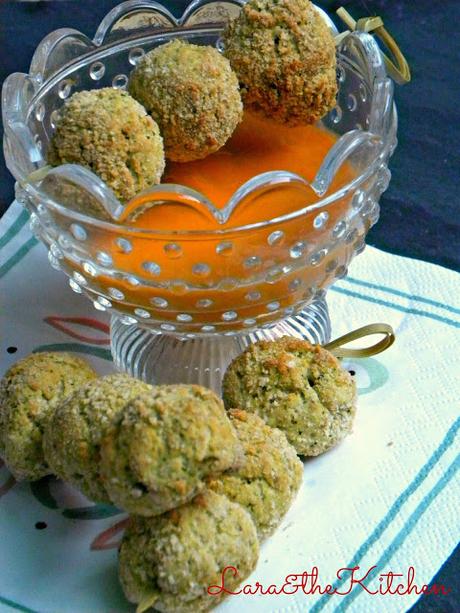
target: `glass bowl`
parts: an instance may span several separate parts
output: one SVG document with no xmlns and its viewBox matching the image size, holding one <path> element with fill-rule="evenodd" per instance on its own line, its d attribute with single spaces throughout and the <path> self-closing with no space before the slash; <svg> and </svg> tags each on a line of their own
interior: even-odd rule
<svg viewBox="0 0 460 613">
<path fill-rule="evenodd" d="M 396 145 L 397 118 L 393 100 L 393 83 L 387 76 L 380 51 L 372 35 L 356 31 L 343 38 L 337 48 L 339 89 L 336 106 L 323 120 L 324 126 L 338 136 L 312 182 L 282 169 L 253 177 L 235 192 L 223 210 L 217 210 L 205 195 L 180 185 L 159 185 L 141 195 L 152 206 L 183 206 L 215 218 L 215 228 L 208 230 L 147 230 L 111 220 L 107 212 L 116 217 L 124 209 L 107 185 L 90 171 L 75 164 L 49 169 L 44 158 L 60 106 L 76 91 L 102 87 L 126 88 L 129 73 L 145 52 L 174 38 L 221 48 L 221 33 L 227 21 L 238 13 L 243 3 L 239 0 L 192 2 L 179 21 L 155 1 L 128 0 L 110 11 L 100 25 L 92 41 L 76 30 L 62 29 L 51 33 L 38 45 L 28 74 L 10 74 L 3 87 L 4 148 L 7 165 L 16 179 L 16 199 L 31 212 L 31 230 L 48 247 L 51 266 L 68 274 L 71 289 L 87 296 L 98 310 L 112 313 L 112 351 L 117 367 L 152 382 L 194 381 L 218 389 L 222 373 L 230 359 L 255 339 L 290 334 L 323 344 L 330 339 L 330 323 L 325 298 L 327 287 L 346 274 L 352 257 L 364 250 L 366 233 L 379 217 L 379 197 L 389 184 L 388 160 Z M 267 193 L 305 203 L 286 215 L 240 227 L 222 227 L 240 206 L 257 206 Z M 332 184 L 346 163 L 349 173 L 348 179 L 333 190 Z M 93 217 L 83 212 L 87 206 L 94 210 Z M 336 34 L 333 22 L 320 10 Z"/>
</svg>

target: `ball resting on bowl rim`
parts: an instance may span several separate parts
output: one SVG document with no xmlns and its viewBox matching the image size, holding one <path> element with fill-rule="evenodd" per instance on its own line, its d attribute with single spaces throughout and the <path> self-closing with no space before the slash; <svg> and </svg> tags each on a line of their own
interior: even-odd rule
<svg viewBox="0 0 460 613">
<path fill-rule="evenodd" d="M 319 196 L 317 216 L 322 212 L 329 213 L 329 221 L 340 200 L 346 211 L 344 218 L 322 226 L 326 244 L 304 259 L 295 256 L 301 252 L 293 244 L 286 243 L 285 259 L 270 272 L 267 287 L 279 277 L 285 278 L 284 265 L 303 263 L 299 276 L 307 285 L 295 301 L 293 313 L 277 307 L 282 293 L 263 304 L 276 310 L 263 312 L 268 321 L 251 316 L 241 317 L 243 303 L 234 302 L 235 286 L 228 283 L 228 275 L 221 274 L 229 295 L 226 319 L 202 321 L 199 330 L 192 330 L 193 323 L 176 317 L 180 315 L 194 316 L 189 310 L 172 309 L 171 305 L 177 296 L 192 295 L 197 300 L 209 300 L 186 287 L 178 274 L 162 277 L 154 257 L 144 257 L 135 270 L 123 267 L 122 260 L 157 245 L 162 249 L 168 244 L 169 266 L 180 268 L 181 260 L 175 255 L 196 240 L 219 249 L 223 262 L 244 262 L 247 257 L 262 257 L 255 249 L 246 255 L 245 251 L 251 243 L 252 229 L 241 230 L 233 237 L 216 233 L 203 236 L 192 234 L 170 237 L 153 232 L 136 233 L 127 225 L 110 224 L 71 210 L 39 190 L 40 186 L 28 180 L 28 175 L 42 165 L 56 111 L 73 92 L 94 87 L 119 86 L 128 66 L 159 43 L 160 34 L 154 31 L 138 33 L 114 28 L 119 19 L 129 17 L 133 5 L 122 4 L 105 20 L 96 37 L 97 45 L 73 32 L 59 33 L 60 49 L 78 39 L 82 57 L 73 45 L 73 60 L 55 55 L 58 47 L 43 43 L 38 50 L 29 75 L 13 75 L 4 82 L 5 151 L 7 164 L 19 182 L 17 197 L 32 214 L 32 227 L 38 238 L 48 247 L 50 264 L 68 275 L 72 289 L 87 296 L 97 308 L 112 314 L 112 348 L 117 366 L 157 382 L 166 374 L 165 355 L 170 365 L 187 364 L 180 356 L 188 354 L 189 373 L 183 381 L 208 381 L 217 390 L 222 370 L 233 354 L 227 347 L 236 344 L 239 352 L 251 339 L 278 333 L 267 326 L 274 324 L 286 334 L 305 336 L 314 342 L 328 341 L 330 328 L 323 301 L 327 287 L 345 274 L 350 260 L 362 251 L 366 232 L 378 218 L 378 199 L 389 182 L 388 160 L 396 145 L 396 114 L 392 99 L 392 83 L 387 77 L 383 60 L 372 36 L 362 32 L 354 32 L 342 40 L 338 48 L 338 105 L 324 118 L 324 126 L 338 135 L 337 146 L 324 161 L 319 173 L 321 178 L 330 177 L 348 158 L 356 170 L 355 179 L 339 192 Z M 193 31 L 184 23 L 168 33 L 169 37 L 179 36 L 195 43 L 216 45 L 225 26 L 216 5 L 208 4 L 219 18 L 207 16 L 207 26 L 200 25 L 198 4 L 186 14 L 190 25 L 195 19 Z M 160 10 L 152 4 L 148 10 L 164 24 L 173 24 L 165 9 Z M 308 281 L 312 270 L 325 270 L 319 287 Z M 334 248 L 339 245 L 347 256 L 334 267 Z M 138 299 L 141 288 L 148 288 L 152 302 L 146 305 Z M 297 315 L 309 305 L 316 305 L 312 317 Z M 265 242 L 274 231 L 285 231 L 283 227 L 274 229 L 267 221 Z M 242 295 L 256 296 L 249 287 Z M 234 3 L 233 17 L 239 9 L 239 3 Z M 201 353 L 200 343 L 206 343 L 206 352 Z M 160 370 L 154 373 L 154 363 Z"/>
</svg>

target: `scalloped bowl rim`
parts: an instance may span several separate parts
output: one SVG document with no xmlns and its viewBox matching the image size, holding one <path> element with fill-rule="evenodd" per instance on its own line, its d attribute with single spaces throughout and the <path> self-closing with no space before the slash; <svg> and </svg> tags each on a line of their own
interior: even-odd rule
<svg viewBox="0 0 460 613">
<path fill-rule="evenodd" d="M 391 146 L 391 142 L 385 142 L 378 136 L 374 134 L 380 141 L 380 146 L 376 147 L 376 154 L 373 160 L 360 175 L 348 182 L 339 189 L 311 204 L 281 216 L 240 226 L 200 230 L 155 230 L 105 220 L 78 212 L 63 205 L 38 189 L 34 184 L 28 182 L 31 173 L 18 179 L 19 185 L 32 196 L 39 199 L 57 212 L 73 220 L 111 232 L 123 232 L 140 235 L 155 236 L 212 237 L 239 233 L 282 223 L 323 208 L 354 190 L 371 175 L 386 157 Z M 39 96 L 43 94 L 43 89 L 51 87 L 64 71 L 84 60 L 90 55 L 96 59 L 99 53 L 116 46 L 132 45 L 133 39 L 127 39 L 124 43 L 116 40 L 104 45 L 104 39 L 110 32 L 110 26 L 114 24 L 114 17 L 119 18 L 129 13 L 129 9 L 149 9 L 158 10 L 170 20 L 172 26 L 181 27 L 198 10 L 205 6 L 217 4 L 216 0 L 195 0 L 186 7 L 181 17 L 177 19 L 162 5 L 152 0 L 127 0 L 110 10 L 100 23 L 93 40 L 81 32 L 72 28 L 64 28 L 52 31 L 38 44 L 31 62 L 31 69 L 36 62 L 38 52 L 45 43 L 59 32 L 78 35 L 94 46 L 93 50 L 83 53 L 52 74 L 46 81 L 40 82 L 33 74 L 13 73 L 5 81 L 14 76 L 19 75 L 36 83 L 38 87 L 28 105 L 27 115 Z M 284 169 L 256 175 L 238 187 L 228 200 L 225 206 L 219 207 L 222 211 L 239 191 L 244 189 L 245 185 L 264 174 L 287 173 Z M 314 190 L 313 186 L 322 169 L 323 163 L 311 183 L 295 173 L 289 173 L 295 178 Z M 198 24 L 202 30 L 216 32 L 220 24 L 204 24 Z M 348 35 L 357 38 L 365 37 L 375 45 L 375 41 L 371 35 L 363 33 L 352 33 Z M 160 27 L 154 34 L 156 36 L 176 34 Z M 392 102 L 391 123 L 396 124 L 396 109 Z M 241 0 L 224 0 L 229 3 L 241 6 L 246 2 Z M 329 152 L 332 152 L 340 141 L 350 131 L 341 135 Z M 196 25 L 182 30 L 184 34 L 197 30 Z M 201 196 L 200 200 L 202 204 L 210 199 L 204 194 L 196 192 Z M 136 36 L 137 41 L 153 37 L 150 35 Z M 326 18 L 331 23 L 330 19 L 321 8 L 316 7 Z M 191 189 L 181 184 L 168 184 L 181 188 Z M 95 174 L 82 166 L 80 167 L 97 178 Z M 105 188 L 111 191 L 108 185 L 103 182 Z M 363 132 L 372 135 L 370 131 Z"/>
<path fill-rule="evenodd" d="M 118 233 L 122 232 L 131 234 L 156 237 L 166 236 L 199 237 L 213 237 L 246 232 L 290 221 L 311 212 L 321 210 L 333 202 L 342 198 L 351 191 L 353 191 L 374 174 L 391 147 L 390 143 L 388 146 L 380 150 L 379 154 L 372 164 L 368 166 L 365 172 L 345 185 L 339 190 L 315 203 L 281 216 L 262 221 L 235 227 L 219 228 L 212 230 L 156 230 L 107 221 L 78 212 L 62 205 L 38 190 L 32 184 L 19 182 L 22 188 L 29 194 L 41 200 L 57 212 L 74 221 L 83 223 L 110 232 Z"/>
</svg>

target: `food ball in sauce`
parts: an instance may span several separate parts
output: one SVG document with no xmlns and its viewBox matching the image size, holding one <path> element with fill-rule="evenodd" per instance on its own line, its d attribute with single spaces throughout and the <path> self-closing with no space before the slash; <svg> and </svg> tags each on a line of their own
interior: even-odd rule
<svg viewBox="0 0 460 613">
<path fill-rule="evenodd" d="M 166 157 L 172 161 L 184 162 L 203 158 L 221 148 L 232 134 L 242 117 L 242 105 L 237 78 L 226 59 L 213 47 L 195 45 L 176 39 L 151 51 L 142 58 L 131 74 L 128 86 L 131 95 L 143 105 L 159 125 L 164 140 Z"/>
<path fill-rule="evenodd" d="M 146 113 L 144 108 L 126 92 L 111 88 L 77 92 L 62 106 L 47 156 L 50 165 L 71 164 L 79 164 L 91 170 L 109 186 L 121 202 L 128 201 L 141 191 L 160 181 L 165 166 L 163 142 L 157 123 Z"/>
<path fill-rule="evenodd" d="M 245 106 L 261 112 L 279 122 L 291 125 L 309 124 L 318 120 L 334 107 L 337 90 L 335 42 L 329 27 L 309 0 L 249 0 L 242 8 L 238 17 L 230 23 L 224 34 L 225 53 L 238 77 Z"/>
</svg>

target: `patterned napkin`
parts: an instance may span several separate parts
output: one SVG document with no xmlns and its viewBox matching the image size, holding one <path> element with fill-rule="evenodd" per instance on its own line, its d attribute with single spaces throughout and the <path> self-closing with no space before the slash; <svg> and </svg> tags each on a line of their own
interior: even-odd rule
<svg viewBox="0 0 460 613">
<path fill-rule="evenodd" d="M 263 545 L 258 566 L 247 582 L 255 592 L 258 581 L 269 594 L 230 595 L 218 610 L 262 612 L 405 611 L 418 599 L 417 590 L 429 582 L 457 544 L 460 531 L 458 507 L 460 484 L 456 471 L 459 467 L 459 401 L 458 360 L 460 309 L 454 304 L 460 293 L 459 275 L 434 265 L 390 255 L 369 247 L 352 264 L 349 277 L 336 284 L 327 294 L 335 337 L 370 322 L 384 321 L 395 327 L 396 344 L 378 357 L 345 362 L 346 367 L 356 375 L 360 397 L 354 431 L 341 445 L 322 456 L 306 461 L 303 487 L 278 532 Z M 120 613 L 134 610 L 124 598 L 117 582 L 116 550 L 126 517 L 110 506 L 95 505 L 53 478 L 33 484 L 16 485 L 4 467 L 0 469 L 0 612 L 13 610 L 68 613 Z M 49 268 L 45 248 L 30 235 L 27 214 L 15 203 L 0 222 L 0 375 L 16 360 L 37 349 L 67 350 L 85 353 L 101 374 L 111 372 L 107 315 L 94 311 L 88 300 L 71 292 L 65 276 Z M 351 584 L 351 571 L 342 571 L 342 582 L 336 580 L 338 570 L 359 566 Z M 340 594 L 320 594 L 330 583 Z M 393 593 L 400 582 L 399 594 L 380 594 L 389 588 Z M 391 580 L 390 572 L 403 574 Z M 316 567 L 319 577 L 313 582 Z"/>
</svg>

